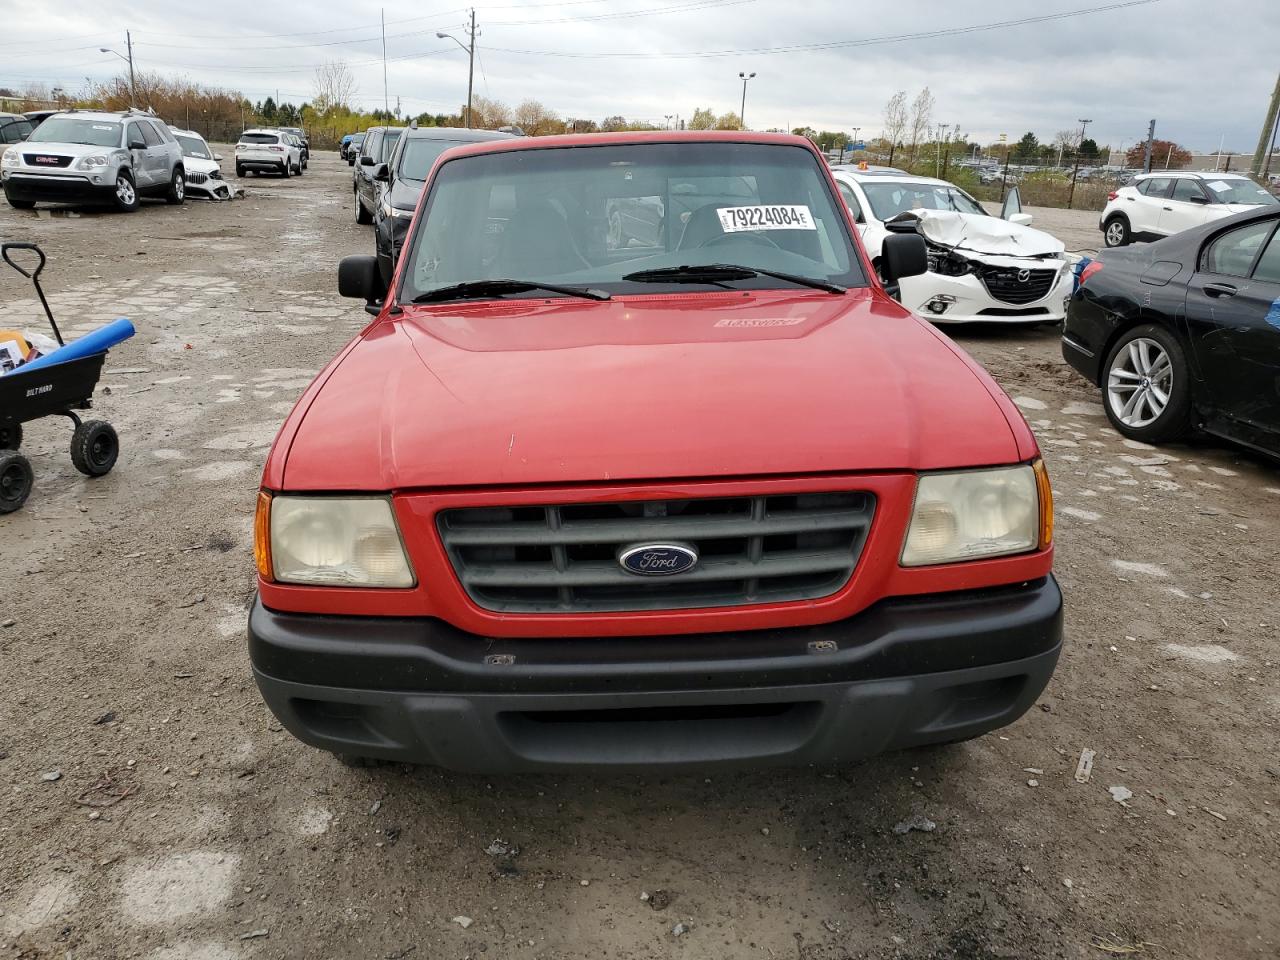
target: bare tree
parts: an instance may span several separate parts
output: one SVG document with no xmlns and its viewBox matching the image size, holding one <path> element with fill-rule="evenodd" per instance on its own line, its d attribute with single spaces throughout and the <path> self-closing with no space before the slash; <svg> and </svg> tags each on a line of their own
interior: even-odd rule
<svg viewBox="0 0 1280 960">
<path fill-rule="evenodd" d="M 902 90 L 895 93 L 886 104 L 884 109 L 882 139 L 888 142 L 891 146 L 896 145 L 901 141 L 908 122 L 907 92 Z"/>
<path fill-rule="evenodd" d="M 911 105 L 908 123 L 911 139 L 911 159 L 914 160 L 917 147 L 922 137 L 930 127 L 934 105 L 934 99 L 927 85 L 921 91 L 914 100 Z"/>
<path fill-rule="evenodd" d="M 564 124 L 554 112 L 549 110 L 537 100 L 527 99 L 516 108 L 514 115 L 514 123 L 530 136 L 539 136 L 564 132 Z"/>
<path fill-rule="evenodd" d="M 504 103 L 477 95 L 473 98 L 472 109 L 472 125 L 477 128 L 486 129 L 495 129 L 499 127 L 509 125 L 513 122 L 512 113 L 509 107 Z"/>
<path fill-rule="evenodd" d="M 351 100 L 357 88 L 354 76 L 345 63 L 340 61 L 327 61 L 316 68 L 313 84 L 314 93 L 313 108 L 318 114 L 324 114 L 335 108 L 344 110 L 349 109 Z"/>
</svg>

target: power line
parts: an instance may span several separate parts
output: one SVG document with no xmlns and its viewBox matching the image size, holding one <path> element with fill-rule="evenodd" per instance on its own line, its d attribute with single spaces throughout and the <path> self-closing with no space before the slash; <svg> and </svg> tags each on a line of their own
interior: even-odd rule
<svg viewBox="0 0 1280 960">
<path fill-rule="evenodd" d="M 657 59 L 689 59 L 752 55 L 762 55 L 842 49 L 962 35 L 1054 21 L 1158 3 L 1163 0 L 1125 0 L 1101 6 L 1030 17 L 905 34 L 856 39 L 766 47 L 694 51 L 628 53 L 624 52 L 593 53 L 505 48 L 490 46 L 489 50 L 518 55 L 558 57 L 570 59 L 629 59 L 634 60 Z"/>
</svg>

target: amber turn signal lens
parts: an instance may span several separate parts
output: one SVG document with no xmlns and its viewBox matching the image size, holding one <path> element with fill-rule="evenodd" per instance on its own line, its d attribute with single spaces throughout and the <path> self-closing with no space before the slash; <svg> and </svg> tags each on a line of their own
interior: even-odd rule
<svg viewBox="0 0 1280 960">
<path fill-rule="evenodd" d="M 270 525 L 271 493 L 264 491 L 260 491 L 257 502 L 254 526 L 254 554 L 259 576 L 265 581 L 270 582 L 274 580 L 271 552 Z"/>
<path fill-rule="evenodd" d="M 1039 497 L 1040 529 L 1039 548 L 1043 550 L 1052 544 L 1054 524 L 1053 496 L 1050 482 L 1046 467 L 1043 460 L 1037 459 L 1033 465 Z"/>
</svg>

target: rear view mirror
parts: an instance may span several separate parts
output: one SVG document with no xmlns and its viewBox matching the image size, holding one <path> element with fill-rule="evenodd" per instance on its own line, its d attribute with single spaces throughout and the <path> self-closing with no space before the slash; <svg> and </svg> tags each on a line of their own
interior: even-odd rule
<svg viewBox="0 0 1280 960">
<path fill-rule="evenodd" d="M 885 238 L 882 247 L 882 272 L 886 286 L 896 285 L 898 281 L 905 278 L 924 274 L 928 268 L 928 255 L 924 238 L 918 235 L 894 234 Z"/>
<path fill-rule="evenodd" d="M 355 255 L 345 257 L 340 261 L 338 273 L 338 284 L 340 296 L 366 300 L 366 310 L 371 313 L 380 312 L 377 304 L 385 298 L 387 291 L 387 286 L 383 280 L 375 257 L 366 255 Z"/>
</svg>

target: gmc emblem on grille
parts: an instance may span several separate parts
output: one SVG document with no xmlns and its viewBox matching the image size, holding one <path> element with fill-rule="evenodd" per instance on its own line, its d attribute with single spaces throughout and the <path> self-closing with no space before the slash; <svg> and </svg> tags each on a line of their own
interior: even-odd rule
<svg viewBox="0 0 1280 960">
<path fill-rule="evenodd" d="M 56 165 L 59 163 L 59 158 L 51 156 L 37 155 L 35 158 L 35 162 L 39 164 Z"/>
<path fill-rule="evenodd" d="M 689 545 L 671 544 L 643 544 L 625 548 L 619 553 L 618 562 L 623 569 L 630 573 L 642 576 L 669 576 L 684 573 L 696 566 L 699 556 L 696 549 Z"/>
</svg>

